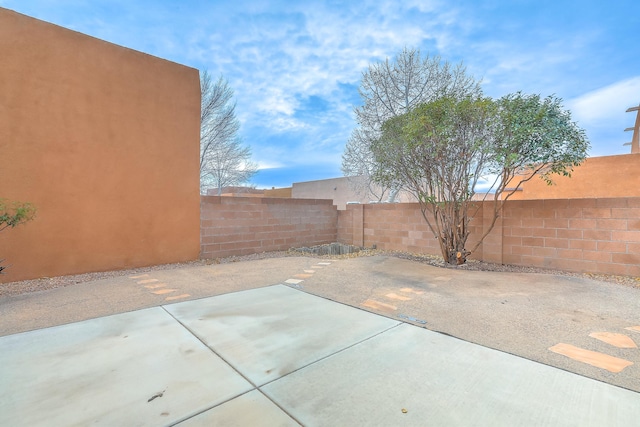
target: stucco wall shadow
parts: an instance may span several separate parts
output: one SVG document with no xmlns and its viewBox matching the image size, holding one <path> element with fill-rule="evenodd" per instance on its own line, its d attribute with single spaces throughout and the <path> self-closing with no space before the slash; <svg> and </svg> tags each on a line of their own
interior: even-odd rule
<svg viewBox="0 0 640 427">
<path fill-rule="evenodd" d="M 198 70 L 125 48 L 0 8 L 0 157 L 0 197 L 34 203 L 38 210 L 35 221 L 0 233 L 0 256 L 9 267 L 0 282 L 183 261 L 197 259 L 199 252 L 199 123 L 200 95 Z"/>
</svg>

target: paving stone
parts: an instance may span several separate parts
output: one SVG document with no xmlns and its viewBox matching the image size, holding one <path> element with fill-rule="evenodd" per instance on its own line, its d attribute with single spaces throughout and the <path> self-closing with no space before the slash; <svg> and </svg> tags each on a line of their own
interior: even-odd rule
<svg viewBox="0 0 640 427">
<path fill-rule="evenodd" d="M 604 332 L 594 332 L 588 335 L 593 338 L 595 338 L 606 343 L 619 348 L 638 348 L 635 342 L 631 338 L 626 335 L 618 333 Z"/>
<path fill-rule="evenodd" d="M 549 350 L 555 353 L 560 354 L 575 360 L 615 373 L 620 372 L 627 367 L 633 365 L 633 362 L 622 359 L 605 354 L 580 348 L 569 344 L 561 343 L 549 348 Z"/>
</svg>

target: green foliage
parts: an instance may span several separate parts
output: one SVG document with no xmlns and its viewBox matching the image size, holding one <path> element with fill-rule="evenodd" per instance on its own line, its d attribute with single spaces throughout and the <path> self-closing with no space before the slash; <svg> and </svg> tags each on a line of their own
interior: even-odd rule
<svg viewBox="0 0 640 427">
<path fill-rule="evenodd" d="M 442 97 L 419 105 L 407 113 L 392 118 L 383 123 L 381 136 L 371 143 L 371 149 L 377 166 L 374 178 L 379 184 L 408 188 L 418 197 L 425 220 L 439 242 L 443 256 L 449 263 L 461 263 L 476 249 L 492 228 L 504 202 L 524 182 L 537 175 L 552 184 L 552 174 L 569 176 L 574 166 L 578 165 L 586 158 L 589 145 L 584 132 L 571 119 L 570 113 L 562 109 L 560 99 L 552 96 L 543 99 L 538 95 L 525 95 L 519 92 L 496 100 L 477 96 L 462 98 Z M 488 176 L 493 176 L 494 217 L 490 227 L 470 252 L 466 248 L 473 206 L 472 202 L 478 182 Z"/>
<path fill-rule="evenodd" d="M 13 202 L 0 198 L 0 231 L 1 231 L 7 228 L 13 228 L 31 220 L 35 217 L 36 209 L 33 205 L 29 203 Z M 0 265 L 0 275 L 6 267 Z"/>
<path fill-rule="evenodd" d="M 0 232 L 6 228 L 11 228 L 31 220 L 35 217 L 36 209 L 31 203 L 11 202 L 6 199 L 0 199 Z"/>
<path fill-rule="evenodd" d="M 518 185 L 537 174 L 549 184 L 553 183 L 552 174 L 570 176 L 573 167 L 578 165 L 586 158 L 589 144 L 585 134 L 571 119 L 570 112 L 562 109 L 562 100 L 554 96 L 549 96 L 543 99 L 538 94 L 528 95 L 519 92 L 502 97 L 496 102 L 499 112 L 494 144 L 494 155 L 493 172 L 506 173 L 505 178 L 512 181 L 516 175 L 524 177 L 523 181 L 511 182 Z"/>
<path fill-rule="evenodd" d="M 382 136 L 371 145 L 376 160 L 381 164 L 375 179 L 383 183 L 397 183 L 410 190 L 418 197 L 425 220 L 439 242 L 443 256 L 449 263 L 458 263 L 468 255 L 465 245 L 469 232 L 469 210 L 479 174 L 489 158 L 496 106 L 491 99 L 479 97 L 458 100 L 448 97 L 443 97 L 431 102 L 422 104 L 407 114 L 390 119 L 382 126 Z"/>
</svg>

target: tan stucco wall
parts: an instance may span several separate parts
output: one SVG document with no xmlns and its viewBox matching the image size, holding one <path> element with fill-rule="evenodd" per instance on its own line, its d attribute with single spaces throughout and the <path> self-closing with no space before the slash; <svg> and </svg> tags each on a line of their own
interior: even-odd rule
<svg viewBox="0 0 640 427">
<path fill-rule="evenodd" d="M 515 200 L 536 199 L 609 198 L 620 197 L 640 197 L 640 154 L 619 155 L 587 158 L 580 166 L 574 168 L 571 178 L 555 175 L 551 176 L 555 184 L 550 186 L 538 177 L 534 177 L 529 181 L 523 184 L 522 191 L 515 192 L 509 199 Z"/>
<path fill-rule="evenodd" d="M 288 187 L 286 188 L 281 188 L 265 189 L 264 192 L 264 197 L 283 198 L 291 198 L 292 196 L 292 187 Z"/>
<path fill-rule="evenodd" d="M 200 102 L 199 79 L 197 70 L 125 48 L 0 8 L 0 193 L 0 197 L 34 203 L 39 211 L 34 221 L 0 233 L 0 259 L 5 258 L 4 265 L 10 265 L 0 283 L 30 278 L 124 268 L 197 259 L 199 252 L 199 116 Z"/>
</svg>

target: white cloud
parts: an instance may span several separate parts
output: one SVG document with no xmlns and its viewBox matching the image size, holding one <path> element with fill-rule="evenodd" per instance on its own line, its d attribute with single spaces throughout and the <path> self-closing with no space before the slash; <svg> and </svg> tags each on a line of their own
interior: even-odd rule
<svg viewBox="0 0 640 427">
<path fill-rule="evenodd" d="M 624 132 L 624 128 L 633 127 L 635 120 L 635 113 L 625 113 L 629 107 L 637 106 L 640 102 L 640 75 L 632 78 L 626 79 L 589 92 L 566 102 L 565 106 L 571 111 L 573 120 L 577 121 L 578 125 L 587 130 L 587 134 L 592 144 L 591 155 L 597 156 L 630 153 L 630 147 L 622 145 L 632 140 L 632 132 Z"/>
<path fill-rule="evenodd" d="M 568 101 L 567 105 L 573 113 L 573 118 L 577 120 L 583 125 L 598 126 L 624 121 L 632 123 L 635 117 L 628 113 L 625 114 L 626 109 L 630 107 L 637 106 L 640 102 L 640 75 L 635 77 L 617 82 L 590 92 Z"/>
<path fill-rule="evenodd" d="M 560 4 L 540 5 L 529 2 L 467 1 L 453 3 L 442 0 L 380 0 L 291 2 L 284 0 L 187 1 L 175 3 L 115 0 L 61 0 L 54 2 L 47 0 L 0 0 L 0 4 L 46 20 L 154 55 L 225 76 L 234 90 L 237 103 L 236 113 L 241 122 L 241 135 L 262 166 L 287 167 L 327 162 L 339 164 L 343 146 L 355 124 L 352 112 L 352 103 L 359 103 L 355 88 L 369 64 L 392 57 L 405 47 L 415 47 L 453 62 L 464 61 L 469 73 L 482 80 L 486 94 L 496 97 L 519 90 L 562 97 L 581 126 L 587 129 L 591 140 L 605 154 L 628 149 L 621 146 L 630 136 L 621 130 L 632 125 L 634 117 L 624 110 L 640 101 L 640 76 L 610 83 L 636 74 L 639 67 L 638 57 L 628 53 L 633 49 L 633 26 L 624 22 L 637 2 L 624 5 L 600 4 L 580 9 Z M 600 19 L 605 10 L 609 20 Z"/>
<path fill-rule="evenodd" d="M 305 123 L 293 117 L 300 106 L 298 98 L 317 95 L 331 103 L 331 108 L 343 112 L 343 117 L 333 117 L 352 124 L 351 114 L 344 114 L 343 98 L 337 95 L 340 83 L 358 84 L 362 72 L 373 59 L 381 60 L 388 56 L 392 56 L 404 46 L 417 46 L 426 38 L 439 38 L 430 22 L 439 23 L 436 3 L 413 2 L 417 4 L 400 6 L 393 2 L 364 2 L 338 8 L 320 4 L 295 4 L 277 16 L 267 14 L 250 18 L 240 13 L 234 28 L 224 28 L 223 31 L 229 31 L 224 40 L 215 39 L 216 45 L 209 45 L 210 63 L 219 66 L 236 90 L 239 114 L 244 122 L 262 122 L 265 128 L 278 132 L 286 130 L 317 129 L 323 118 Z M 429 14 L 433 19 L 422 19 L 420 25 L 408 24 L 406 13 L 412 6 L 411 15 L 416 20 Z M 206 57 L 199 49 L 198 58 Z M 227 61 L 232 56 L 234 61 Z"/>
<path fill-rule="evenodd" d="M 259 161 L 257 162 L 258 168 L 258 170 L 273 169 L 280 168 L 284 166 L 282 163 L 276 162 L 271 162 Z"/>
</svg>

